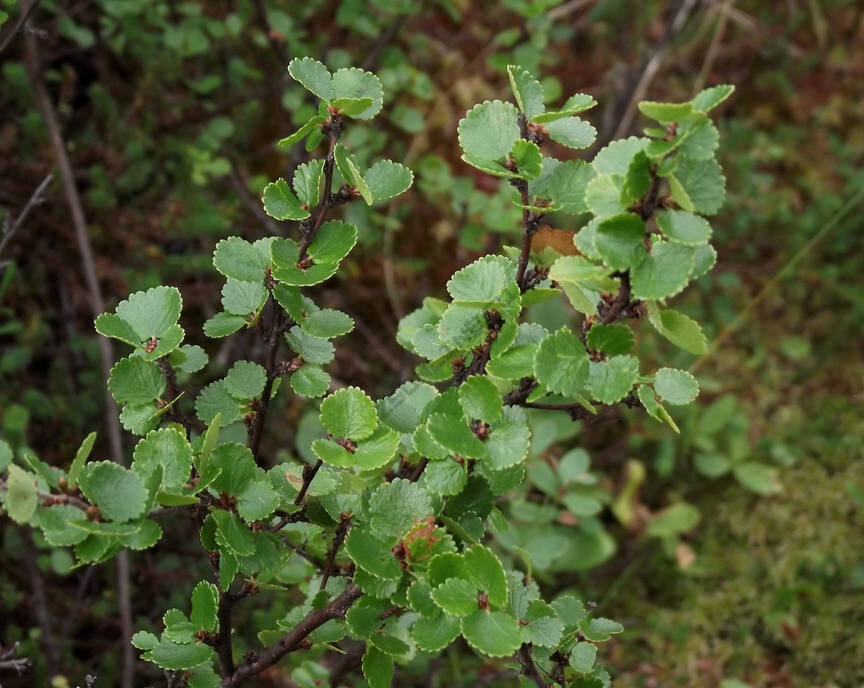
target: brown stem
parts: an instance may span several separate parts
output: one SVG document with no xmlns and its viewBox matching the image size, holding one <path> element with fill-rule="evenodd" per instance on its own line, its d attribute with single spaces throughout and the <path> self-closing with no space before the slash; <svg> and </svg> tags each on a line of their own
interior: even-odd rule
<svg viewBox="0 0 864 688">
<path fill-rule="evenodd" d="M 331 574 L 337 553 L 339 548 L 344 541 L 350 525 L 352 514 L 344 512 L 341 515 L 340 522 L 336 529 L 331 547 L 328 553 L 327 558 L 320 585 L 319 590 L 324 590 Z"/>
<path fill-rule="evenodd" d="M 601 316 L 600 323 L 607 324 L 614 322 L 630 302 L 631 293 L 630 278 L 629 272 L 623 272 L 620 276 L 620 284 L 618 293 L 613 301 Z"/>
<path fill-rule="evenodd" d="M 219 657 L 220 675 L 223 679 L 231 676 L 235 669 L 233 658 L 231 631 L 231 616 L 234 599 L 229 591 L 220 592 L 218 612 L 218 635 L 215 642 L 215 648 Z"/>
<path fill-rule="evenodd" d="M 306 258 L 308 249 L 323 222 L 327 212 L 332 204 L 332 182 L 335 163 L 334 152 L 341 128 L 341 121 L 337 119 L 338 115 L 333 115 L 334 120 L 329 129 L 329 147 L 324 166 L 325 179 L 323 196 L 318 208 L 317 214 L 313 225 L 304 233 L 299 246 L 299 260 Z"/>
<path fill-rule="evenodd" d="M 261 396 L 260 405 L 253 418 L 250 436 L 250 447 L 256 462 L 260 461 L 259 451 L 267 414 L 272 394 L 273 385 L 277 374 L 276 369 L 279 346 L 283 329 L 283 315 L 281 309 L 271 294 L 268 298 L 267 306 L 270 310 L 270 325 L 265 334 L 265 345 L 267 352 L 267 358 L 265 363 L 266 379 L 265 386 Z"/>
<path fill-rule="evenodd" d="M 520 673 L 532 681 L 539 688 L 548 688 L 547 684 L 541 675 L 531 655 L 531 649 L 532 647 L 530 643 L 523 643 L 517 653 L 517 658 L 522 668 Z"/>
<path fill-rule="evenodd" d="M 410 478 L 410 482 L 416 482 L 419 480 L 429 461 L 428 457 L 423 457 L 417 465 L 412 473 Z"/>
<path fill-rule="evenodd" d="M 64 140 L 61 134 L 55 110 L 41 76 L 41 67 L 38 44 L 33 34 L 28 34 L 26 42 L 26 66 L 39 110 L 48 133 L 56 164 L 59 171 L 76 238 L 88 293 L 92 317 L 96 318 L 105 310 L 82 205 Z M 132 633 L 132 618 L 128 554 L 124 551 L 117 556 L 117 588 L 121 627 L 122 668 L 120 679 L 121 688 L 133 688 L 135 655 L 130 641 Z M 121 431 L 117 408 L 110 391 L 105 387 L 105 409 L 109 440 L 114 461 L 122 463 L 123 449 Z M 110 341 L 105 337 L 98 337 L 102 378 L 108 380 L 113 360 Z M 29 4 L 21 10 L 26 13 L 33 5 Z"/>
<path fill-rule="evenodd" d="M 53 178 L 53 174 L 49 173 L 38 186 L 32 194 L 26 205 L 18 215 L 14 222 L 5 230 L 0 238 L 0 255 L 8 242 L 20 227 L 32 209 L 42 201 L 42 195 Z"/>
<path fill-rule="evenodd" d="M 352 604 L 363 594 L 361 589 L 352 583 L 348 583 L 346 590 L 321 609 L 311 611 L 290 631 L 277 642 L 240 664 L 232 674 L 220 682 L 220 688 L 235 688 L 247 680 L 279 662 L 285 655 L 309 644 L 306 638 L 316 629 L 331 619 L 342 619 Z"/>
<path fill-rule="evenodd" d="M 303 483 L 294 501 L 294 505 L 300 505 L 303 501 L 310 485 L 323 463 L 321 459 L 318 459 L 315 464 L 311 465 L 305 464 L 303 470 Z"/>
</svg>

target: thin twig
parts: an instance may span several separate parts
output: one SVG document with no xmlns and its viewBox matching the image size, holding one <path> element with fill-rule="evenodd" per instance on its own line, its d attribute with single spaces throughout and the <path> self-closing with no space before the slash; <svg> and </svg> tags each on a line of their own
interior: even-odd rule
<svg viewBox="0 0 864 688">
<path fill-rule="evenodd" d="M 270 311 L 270 324 L 265 334 L 265 345 L 267 352 L 267 358 L 265 363 L 266 379 L 265 386 L 260 399 L 260 405 L 254 415 L 250 432 L 250 447 L 256 461 L 260 460 L 260 445 L 272 394 L 273 387 L 277 374 L 277 358 L 285 322 L 281 308 L 271 293 L 266 306 Z"/>
<path fill-rule="evenodd" d="M 231 675 L 220 683 L 220 688 L 235 688 L 250 678 L 257 675 L 277 663 L 287 654 L 298 649 L 310 646 L 308 636 L 319 627 L 331 619 L 343 619 L 350 606 L 363 594 L 362 589 L 350 582 L 346 590 L 321 609 L 311 611 L 290 631 L 272 645 L 241 663 Z"/>
<path fill-rule="evenodd" d="M 218 635 L 214 644 L 219 659 L 220 675 L 223 679 L 229 677 L 235 670 L 233 655 L 231 632 L 231 615 L 234 599 L 229 591 L 220 591 L 217 617 L 218 621 Z"/>
<path fill-rule="evenodd" d="M 250 211 L 267 230 L 271 235 L 278 236 L 281 234 L 278 224 L 269 216 L 263 210 L 260 202 L 256 201 L 250 193 L 245 182 L 245 173 L 235 164 L 229 174 L 229 178 L 234 188 L 241 200 L 247 207 Z"/>
<path fill-rule="evenodd" d="M 343 512 L 340 517 L 340 521 L 336 529 L 331 547 L 328 553 L 320 585 L 319 590 L 324 590 L 331 575 L 338 550 L 344 541 L 350 526 L 352 514 L 347 512 Z"/>
<path fill-rule="evenodd" d="M 2 255 L 3 250 L 8 242 L 23 223 L 23 222 L 34 207 L 42 202 L 42 195 L 45 189 L 53 178 L 53 174 L 49 173 L 34 191 L 27 203 L 10 227 L 5 231 L 0 239 L 0 255 Z"/>
<path fill-rule="evenodd" d="M 33 0 L 27 9 L 23 9 L 24 6 L 22 2 L 22 11 L 17 22 L 0 44 L 0 55 L 3 52 L 11 41 L 25 25 L 34 11 L 38 7 L 40 0 Z"/>
<path fill-rule="evenodd" d="M 33 612 L 43 636 L 43 642 L 49 671 L 53 673 L 60 670 L 58 648 L 53 630 L 54 624 L 50 616 L 43 577 L 36 560 L 37 556 L 37 550 L 30 531 L 22 528 L 22 533 L 25 546 L 25 563 L 31 588 Z"/>
<path fill-rule="evenodd" d="M 16 642 L 9 648 L 4 650 L 0 647 L 0 676 L 8 675 L 21 676 L 32 666 L 32 660 L 26 657 L 18 658 L 14 657 L 20 647 L 20 643 Z"/>
<path fill-rule="evenodd" d="M 46 88 L 42 80 L 39 48 L 34 36 L 28 33 L 26 44 L 26 65 L 30 80 L 43 121 L 48 132 L 74 229 L 88 293 L 92 316 L 96 318 L 105 310 L 82 205 L 55 111 Z M 129 564 L 127 552 L 123 551 L 117 556 L 117 589 L 121 624 L 122 666 L 120 681 L 121 688 L 133 688 L 135 655 L 130 641 L 132 633 L 131 593 L 129 583 Z M 117 408 L 110 391 L 105 387 L 105 406 L 106 422 L 113 461 L 123 463 L 123 444 Z M 105 337 L 98 337 L 102 378 L 108 380 L 113 361 L 110 341 Z"/>
<path fill-rule="evenodd" d="M 323 463 L 321 459 L 318 459 L 314 465 L 305 464 L 302 473 L 303 483 L 294 501 L 294 505 L 300 505 L 303 501 L 310 485 Z"/>
<path fill-rule="evenodd" d="M 323 222 L 327 212 L 332 204 L 332 182 L 335 163 L 334 152 L 341 128 L 341 121 L 334 115 L 329 134 L 329 146 L 327 155 L 325 159 L 324 170 L 325 179 L 323 196 L 317 210 L 317 214 L 313 225 L 309 229 L 304 231 L 299 247 L 299 261 L 303 261 L 307 256 L 308 249 Z"/>
<path fill-rule="evenodd" d="M 531 652 L 532 647 L 530 643 L 523 643 L 517 653 L 517 659 L 522 667 L 521 674 L 532 681 L 539 688 L 548 688 L 547 684 L 541 675 L 532 657 Z"/>
</svg>

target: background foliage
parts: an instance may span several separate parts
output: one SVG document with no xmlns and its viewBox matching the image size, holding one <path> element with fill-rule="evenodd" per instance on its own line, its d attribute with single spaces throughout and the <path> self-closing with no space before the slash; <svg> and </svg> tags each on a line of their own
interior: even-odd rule
<svg viewBox="0 0 864 688">
<path fill-rule="evenodd" d="M 265 183 L 297 165 L 271 145 L 314 114 L 314 102 L 284 71 L 291 56 L 316 55 L 333 68 L 357 63 L 380 74 L 388 103 L 384 127 L 354 127 L 347 139 L 362 164 L 385 152 L 416 170 L 413 191 L 383 210 L 351 203 L 346 216 L 360 228 L 360 246 L 344 267 L 352 288 L 324 286 L 315 300 L 352 315 L 358 327 L 344 339 L 331 370 L 337 381 L 383 397 L 412 374 L 413 360 L 395 342 L 397 320 L 428 295 L 442 296 L 445 279 L 479 253 L 516 240 L 520 215 L 483 175 L 459 161 L 455 123 L 474 102 L 503 96 L 507 64 L 516 62 L 542 75 L 550 102 L 584 90 L 602 104 L 587 117 L 599 131 L 597 147 L 646 126 L 632 105 L 637 99 L 687 100 L 704 85 L 735 82 L 738 91 L 719 116 L 729 200 L 714 223 L 719 265 L 677 303 L 703 323 L 717 345 L 702 361 L 646 336 L 638 345 L 683 368 L 694 365 L 703 390 L 698 405 L 673 414 L 683 433 L 677 438 L 637 413 L 617 412 L 586 422 L 553 421 L 535 430 L 528 487 L 512 501 L 513 538 L 525 533 L 533 557 L 549 556 L 536 577 L 552 590 L 572 588 L 623 622 L 629 631 L 602 649 L 622 685 L 853 686 L 864 680 L 861 640 L 864 573 L 860 469 L 861 329 L 864 313 L 856 239 L 860 204 L 763 293 L 762 287 L 862 188 L 864 20 L 855 2 L 556 2 L 508 0 L 491 12 L 482 3 L 452 2 L 127 2 L 116 0 L 77 3 L 42 0 L 28 23 L 40 45 L 43 71 L 82 194 L 98 275 L 110 309 L 125 294 L 161 283 L 177 285 L 184 297 L 184 317 L 197 324 L 218 311 L 220 282 L 209 264 L 213 245 L 229 233 L 252 240 L 271 233 L 256 201 Z M 78 248 L 57 181 L 3 249 L 0 282 L 0 432 L 17 451 L 29 447 L 46 462 L 65 466 L 88 431 L 102 422 L 101 374 Z M 2 526 L 0 647 L 22 641 L 21 654 L 36 657 L 40 681 L 59 674 L 74 686 L 90 672 L 110 686 L 119 661 L 113 577 L 107 570 L 71 569 L 71 556 L 45 548 L 5 520 Z M 13 221 L 52 166 L 51 151 L 29 78 L 23 31 L 1 51 L 0 206 Z M 137 556 L 135 627 L 155 627 L 151 609 L 186 605 L 188 584 L 202 574 L 183 567 L 197 543 L 176 541 Z M 514 680 L 455 647 L 434 668 L 437 685 L 507 684 Z M 290 399 L 272 410 L 290 434 L 263 438 L 270 450 L 303 451 L 310 410 Z M 196 341 L 228 370 L 236 358 L 260 359 L 256 338 Z M 565 456 L 581 470 L 576 484 L 559 484 L 548 463 Z M 565 309 L 539 306 L 534 315 L 552 329 L 573 317 Z M 17 3 L 4 3 L 0 42 L 20 16 Z M 597 524 L 591 536 L 574 539 L 574 523 Z M 661 532 L 652 516 L 677 505 Z M 102 432 L 94 455 L 110 455 Z"/>
</svg>

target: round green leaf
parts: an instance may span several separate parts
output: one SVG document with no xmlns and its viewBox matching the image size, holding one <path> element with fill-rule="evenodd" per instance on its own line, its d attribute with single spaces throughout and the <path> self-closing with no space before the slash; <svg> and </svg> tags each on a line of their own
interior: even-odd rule
<svg viewBox="0 0 864 688">
<path fill-rule="evenodd" d="M 613 356 L 602 362 L 591 361 L 587 388 L 596 400 L 603 403 L 611 404 L 621 400 L 631 391 L 638 375 L 639 360 L 634 356 L 628 355 Z"/>
<path fill-rule="evenodd" d="M 301 220 L 310 216 L 309 211 L 302 206 L 299 200 L 294 194 L 285 178 L 281 178 L 266 185 L 262 195 L 262 201 L 265 212 L 272 217 L 278 220 Z"/>
<path fill-rule="evenodd" d="M 176 325 L 179 318 L 182 306 L 182 300 L 179 290 L 173 287 L 163 286 L 158 286 L 144 291 L 140 291 L 132 294 L 125 300 L 120 302 L 116 309 L 117 315 L 128 323 L 138 336 L 139 344 L 147 341 L 152 338 L 160 338 L 171 326 Z"/>
<path fill-rule="evenodd" d="M 547 387 L 550 391 L 565 395 L 577 395 L 583 392 L 589 376 L 589 360 L 585 349 L 576 337 L 565 327 L 543 339 L 537 349 L 534 361 L 534 370 L 537 381 Z"/>
<path fill-rule="evenodd" d="M 673 296 L 683 290 L 689 282 L 694 263 L 694 248 L 673 242 L 657 242 L 652 247 L 651 251 L 631 273 L 633 295 L 637 298 L 654 300 Z"/>
<path fill-rule="evenodd" d="M 163 490 L 176 491 L 189 480 L 193 459 L 192 448 L 183 433 L 175 428 L 164 428 L 151 432 L 138 442 L 133 453 L 132 470 L 146 482 L 156 470 L 161 470 Z"/>
<path fill-rule="evenodd" d="M 339 390 L 325 399 L 321 405 L 320 420 L 324 428 L 334 437 L 355 440 L 363 440 L 374 432 L 378 421 L 374 403 L 363 391 L 355 387 L 348 387 Z"/>
<path fill-rule="evenodd" d="M 232 236 L 218 242 L 213 255 L 213 263 L 217 270 L 225 276 L 243 282 L 262 282 L 265 275 L 265 270 L 269 263 L 269 255 L 259 250 L 256 246 L 236 236 Z"/>
<path fill-rule="evenodd" d="M 413 182 L 413 171 L 399 163 L 384 159 L 376 162 L 363 176 L 376 202 L 389 199 L 399 195 L 408 189 Z"/>
<path fill-rule="evenodd" d="M 698 215 L 685 211 L 665 210 L 657 214 L 656 221 L 658 226 L 665 235 L 672 240 L 687 245 L 696 245 L 703 244 L 709 240 L 711 235 L 711 227 L 706 219 Z"/>
<path fill-rule="evenodd" d="M 478 589 L 474 584 L 466 580 L 454 577 L 447 580 L 432 591 L 431 596 L 434 602 L 445 612 L 454 616 L 461 617 L 467 616 L 478 610 Z"/>
<path fill-rule="evenodd" d="M 494 100 L 475 105 L 458 124 L 458 141 L 464 152 L 482 159 L 495 160 L 503 158 L 509 154 L 515 141 L 521 137 L 517 120 L 518 111 L 512 104 Z"/>
<path fill-rule="evenodd" d="M 655 375 L 654 388 L 658 395 L 668 403 L 675 405 L 684 405 L 690 403 L 698 396 L 699 388 L 697 381 L 691 374 L 685 371 L 669 368 L 661 368 Z"/>
<path fill-rule="evenodd" d="M 475 649 L 487 655 L 494 657 L 503 657 L 511 655 L 520 647 L 522 640 L 520 628 L 515 618 L 502 611 L 491 611 L 479 610 L 462 619 L 461 626 L 462 633 L 468 643 Z"/>
<path fill-rule="evenodd" d="M 23 524 L 29 522 L 37 510 L 38 498 L 35 477 L 14 464 L 9 464 L 5 507 L 10 517 L 18 523 Z"/>
<path fill-rule="evenodd" d="M 79 485 L 86 498 L 97 505 L 105 518 L 114 521 L 124 522 L 140 517 L 144 511 L 148 500 L 148 494 L 140 477 L 135 473 L 111 461 L 86 463 L 80 474 Z"/>
<path fill-rule="evenodd" d="M 224 382 L 225 388 L 231 396 L 239 400 L 247 400 L 259 397 L 263 391 L 266 383 L 266 372 L 262 366 L 253 362 L 242 360 L 236 362 L 228 372 Z"/>
</svg>

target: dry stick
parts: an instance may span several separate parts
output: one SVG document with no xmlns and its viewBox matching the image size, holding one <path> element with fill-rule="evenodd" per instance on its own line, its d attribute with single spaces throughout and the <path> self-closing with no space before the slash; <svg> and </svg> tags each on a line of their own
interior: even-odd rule
<svg viewBox="0 0 864 688">
<path fill-rule="evenodd" d="M 624 137 L 629 130 L 635 116 L 637 103 L 643 99 L 648 87 L 662 64 L 668 46 L 683 26 L 697 1 L 695 0 L 683 0 L 680 4 L 662 39 L 656 45 L 652 54 L 646 63 L 626 109 L 615 131 L 613 139 Z"/>
<path fill-rule="evenodd" d="M 265 363 L 266 379 L 265 385 L 261 398 L 261 405 L 253 417 L 250 447 L 256 462 L 260 460 L 259 451 L 267 414 L 272 395 L 273 385 L 277 375 L 277 357 L 283 329 L 283 319 L 281 310 L 271 292 L 267 305 L 271 312 L 270 323 L 265 339 L 265 344 L 267 351 L 267 359 Z"/>
<path fill-rule="evenodd" d="M 26 657 L 18 658 L 14 657 L 20 647 L 20 643 L 16 642 L 7 650 L 0 648 L 0 677 L 7 675 L 22 676 L 32 665 L 32 660 Z"/>
<path fill-rule="evenodd" d="M 17 22 L 0 44 L 0 53 L 2 53 L 11 41 L 24 26 L 29 19 L 31 15 L 38 5 L 41 0 L 33 0 L 33 1 L 28 8 L 24 9 L 25 5 L 22 3 L 22 11 Z"/>
<path fill-rule="evenodd" d="M 0 239 L 0 255 L 7 244 L 15 233 L 20 227 L 32 209 L 42 201 L 42 196 L 47 186 L 53 178 L 53 174 L 49 173 L 34 191 L 27 203 L 10 227 L 5 231 Z"/>
<path fill-rule="evenodd" d="M 321 609 L 311 611 L 290 631 L 277 642 L 240 664 L 234 672 L 220 683 L 220 688 L 235 688 L 251 677 L 257 675 L 278 662 L 287 654 L 298 649 L 309 646 L 308 636 L 319 627 L 331 619 L 343 619 L 350 606 L 363 594 L 362 589 L 350 582 L 346 590 Z"/>
<path fill-rule="evenodd" d="M 538 688 L 548 688 L 547 684 L 541 675 L 531 655 L 531 649 L 532 647 L 530 643 L 523 643 L 517 653 L 517 658 L 522 668 L 520 673 L 535 683 Z"/>
<path fill-rule="evenodd" d="M 28 34 L 26 44 L 26 64 L 30 80 L 43 121 L 48 132 L 74 229 L 83 269 L 93 319 L 105 311 L 81 202 L 76 186 L 73 172 L 59 126 L 55 111 L 41 77 L 41 68 L 38 47 L 34 36 Z M 132 622 L 129 563 L 128 554 L 123 550 L 117 557 L 117 587 L 121 628 L 122 655 L 121 688 L 133 688 L 135 655 L 131 644 Z M 122 463 L 123 445 L 117 409 L 113 398 L 106 386 L 105 393 L 106 422 L 112 456 L 116 462 Z M 110 341 L 104 337 L 98 337 L 103 380 L 109 378 L 113 360 Z M 32 4 L 24 12 L 32 10 Z"/>
<path fill-rule="evenodd" d="M 310 485 L 323 463 L 321 459 L 318 459 L 314 465 L 310 466 L 308 464 L 304 465 L 302 476 L 303 478 L 303 483 L 300 490 L 295 498 L 294 503 L 296 505 L 301 505 Z"/>
<path fill-rule="evenodd" d="M 234 599 L 229 591 L 220 591 L 218 611 L 217 615 L 218 625 L 218 636 L 214 644 L 219 659 L 220 677 L 226 678 L 233 674 L 235 667 L 233 660 L 233 654 L 231 634 L 231 613 Z"/>
<path fill-rule="evenodd" d="M 37 551 L 30 531 L 22 528 L 22 534 L 25 546 L 25 564 L 31 587 L 33 611 L 43 636 L 46 656 L 51 674 L 60 671 L 58 647 L 53 631 L 54 625 L 49 614 L 49 608 L 45 591 L 44 580 L 36 560 Z"/>
<path fill-rule="evenodd" d="M 350 525 L 352 514 L 343 511 L 340 518 L 340 522 L 336 529 L 331 547 L 328 553 L 320 585 L 319 590 L 324 590 L 331 575 L 338 550 L 344 541 Z"/>
</svg>

